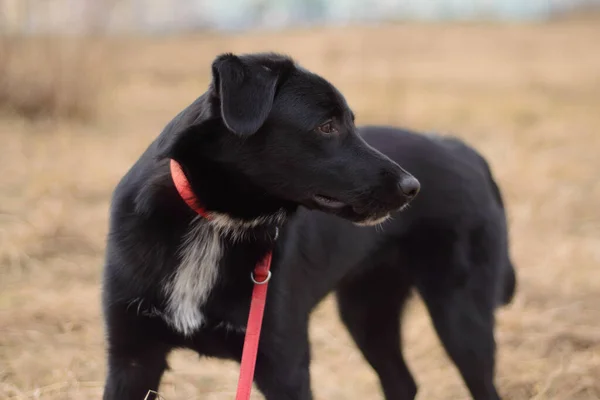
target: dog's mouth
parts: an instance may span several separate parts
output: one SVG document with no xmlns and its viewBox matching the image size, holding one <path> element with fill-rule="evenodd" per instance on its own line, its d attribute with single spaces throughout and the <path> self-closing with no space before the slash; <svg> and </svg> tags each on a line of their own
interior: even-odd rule
<svg viewBox="0 0 600 400">
<path fill-rule="evenodd" d="M 405 203 L 397 209 L 390 212 L 386 212 L 372 215 L 366 218 L 360 220 L 354 221 L 354 224 L 360 226 L 377 226 L 382 224 L 392 218 L 392 214 L 402 212 L 409 207 L 409 202 Z"/>
<path fill-rule="evenodd" d="M 375 226 L 383 224 L 386 221 L 391 218 L 391 214 L 389 213 L 381 216 L 373 217 L 354 222 L 355 225 L 367 227 L 368 226 Z"/>
<path fill-rule="evenodd" d="M 330 196 L 320 194 L 316 194 L 311 197 L 313 206 L 321 210 L 341 217 L 349 220 L 360 226 L 373 226 L 381 224 L 390 218 L 391 214 L 397 211 L 401 211 L 408 205 L 406 204 L 402 205 L 398 210 L 377 210 L 376 212 L 356 206 L 347 203 Z"/>
<path fill-rule="evenodd" d="M 338 198 L 322 194 L 312 194 L 304 204 L 310 209 L 316 209 L 348 220 L 359 226 L 376 226 L 381 224 L 388 220 L 392 215 L 403 210 L 409 206 L 407 201 L 400 206 L 395 208 L 385 207 L 372 202 L 367 207 L 363 204 L 339 200 Z"/>
<path fill-rule="evenodd" d="M 334 210 L 338 210 L 344 208 L 347 204 L 343 202 L 332 197 L 318 194 L 312 197 L 313 201 L 319 206 L 328 209 Z"/>
</svg>

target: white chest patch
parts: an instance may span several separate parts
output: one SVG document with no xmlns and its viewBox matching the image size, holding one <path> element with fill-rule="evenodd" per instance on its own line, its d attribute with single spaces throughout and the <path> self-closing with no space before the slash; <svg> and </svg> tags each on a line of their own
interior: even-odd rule
<svg viewBox="0 0 600 400">
<path fill-rule="evenodd" d="M 190 335 L 203 325 L 204 319 L 201 310 L 217 280 L 219 264 L 222 254 L 219 231 L 204 221 L 197 219 L 192 224 L 190 230 L 183 239 L 180 251 L 180 264 L 166 287 L 168 301 L 166 318 L 168 323 L 185 335 Z"/>
</svg>

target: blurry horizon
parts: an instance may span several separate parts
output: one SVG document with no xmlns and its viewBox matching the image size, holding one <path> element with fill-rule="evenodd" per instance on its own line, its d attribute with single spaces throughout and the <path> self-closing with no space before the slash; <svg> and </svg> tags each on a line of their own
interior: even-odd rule
<svg viewBox="0 0 600 400">
<path fill-rule="evenodd" d="M 16 34 L 79 34 L 83 33 L 130 34 L 169 34 L 210 30 L 221 31 L 246 31 L 256 29 L 276 29 L 353 24 L 360 25 L 387 22 L 413 21 L 432 22 L 475 22 L 479 21 L 512 22 L 541 21 L 571 13 L 585 13 L 591 10 L 600 11 L 600 0 L 395 0 L 209 0 L 0 0 L 0 31 Z"/>
</svg>

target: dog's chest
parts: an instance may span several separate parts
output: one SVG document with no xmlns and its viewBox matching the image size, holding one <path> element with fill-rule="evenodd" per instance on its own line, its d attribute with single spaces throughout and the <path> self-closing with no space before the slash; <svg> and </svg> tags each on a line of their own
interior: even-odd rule
<svg viewBox="0 0 600 400">
<path fill-rule="evenodd" d="M 204 317 L 201 310 L 217 280 L 220 260 L 222 256 L 221 240 L 218 231 L 203 221 L 195 221 L 186 235 L 183 239 L 179 252 L 179 264 L 166 287 L 168 302 L 166 320 L 173 328 L 185 335 L 189 335 L 201 327 L 204 321 Z"/>
</svg>

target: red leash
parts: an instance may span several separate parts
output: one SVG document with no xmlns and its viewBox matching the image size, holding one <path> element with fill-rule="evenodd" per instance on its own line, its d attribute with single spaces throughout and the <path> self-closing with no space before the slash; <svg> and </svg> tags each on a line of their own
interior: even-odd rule
<svg viewBox="0 0 600 400">
<path fill-rule="evenodd" d="M 249 400 L 251 392 L 260 337 L 262 321 L 266 302 L 268 283 L 271 276 L 270 268 L 272 256 L 272 252 L 269 252 L 262 261 L 257 264 L 251 277 L 254 284 L 245 336 L 236 396 L 236 400 Z"/>
<path fill-rule="evenodd" d="M 242 357 L 241 361 L 236 400 L 249 400 L 251 392 L 258 349 L 260 335 L 267 295 L 268 283 L 271 277 L 270 269 L 272 257 L 271 250 L 255 267 L 250 277 L 254 284 L 244 342 Z M 204 208 L 200 206 L 180 165 L 177 161 L 170 159 L 170 166 L 171 175 L 177 190 L 182 198 L 190 208 L 203 217 L 207 219 L 211 219 L 210 215 Z M 275 240 L 278 234 L 277 230 Z"/>
</svg>

